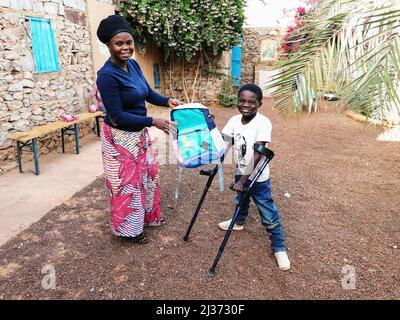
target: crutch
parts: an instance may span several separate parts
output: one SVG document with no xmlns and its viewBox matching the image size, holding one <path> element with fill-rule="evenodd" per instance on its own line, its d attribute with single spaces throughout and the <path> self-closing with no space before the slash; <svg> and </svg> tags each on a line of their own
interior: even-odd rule
<svg viewBox="0 0 400 320">
<path fill-rule="evenodd" d="M 191 230 L 197 218 L 199 212 L 203 203 L 210 186 L 211 186 L 213 180 L 218 171 L 219 164 L 217 164 L 214 168 L 213 170 L 200 170 L 200 175 L 203 175 L 208 176 L 208 179 L 205 187 L 196 209 L 189 226 L 185 235 L 183 238 L 184 242 L 188 241 Z M 229 151 L 230 148 L 233 143 L 233 141 L 232 137 L 222 134 L 224 140 L 229 142 L 229 144 L 227 145 L 223 155 L 221 158 L 221 165 L 225 157 Z"/>
<path fill-rule="evenodd" d="M 251 189 L 258 179 L 265 168 L 273 157 L 274 155 L 273 151 L 260 144 L 254 144 L 253 149 L 260 154 L 265 156 L 264 161 L 255 175 L 251 181 L 250 185 L 243 192 L 238 205 L 237 205 L 231 222 L 216 256 L 212 266 L 208 272 L 208 276 L 213 277 L 215 274 L 215 270 L 221 256 L 223 252 L 230 235 L 233 227 L 235 223 L 239 212 L 245 200 L 249 198 L 251 193 Z"/>
</svg>

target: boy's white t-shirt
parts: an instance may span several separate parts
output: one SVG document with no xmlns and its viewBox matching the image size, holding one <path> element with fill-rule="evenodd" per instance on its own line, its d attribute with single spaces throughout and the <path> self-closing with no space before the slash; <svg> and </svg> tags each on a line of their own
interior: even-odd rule
<svg viewBox="0 0 400 320">
<path fill-rule="evenodd" d="M 259 113 L 249 122 L 245 125 L 241 123 L 242 116 L 241 114 L 231 117 L 221 132 L 227 135 L 233 137 L 234 141 L 233 149 L 236 163 L 237 163 L 237 170 L 236 174 L 243 175 L 247 167 L 250 163 L 254 154 L 253 146 L 256 141 L 265 141 L 266 145 L 271 142 L 272 125 L 270 120 L 266 117 Z M 263 171 L 257 182 L 266 182 L 269 178 L 269 164 Z M 258 164 L 256 169 L 250 177 L 250 181 L 264 161 L 265 156 L 262 156 Z"/>
</svg>

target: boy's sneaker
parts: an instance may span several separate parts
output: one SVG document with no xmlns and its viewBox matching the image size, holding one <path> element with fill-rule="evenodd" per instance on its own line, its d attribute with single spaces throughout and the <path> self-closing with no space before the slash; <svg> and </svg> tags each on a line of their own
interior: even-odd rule
<svg viewBox="0 0 400 320">
<path fill-rule="evenodd" d="M 226 231 L 227 230 L 229 229 L 230 224 L 232 220 L 233 219 L 229 219 L 229 220 L 221 222 L 218 225 L 219 228 Z M 232 229 L 233 230 L 240 231 L 244 229 L 244 227 L 243 225 L 239 225 L 235 223 Z"/>
<path fill-rule="evenodd" d="M 279 252 L 275 252 L 274 255 L 276 259 L 280 270 L 281 270 L 285 271 L 290 269 L 290 261 L 286 252 L 287 251 L 281 251 Z"/>
</svg>

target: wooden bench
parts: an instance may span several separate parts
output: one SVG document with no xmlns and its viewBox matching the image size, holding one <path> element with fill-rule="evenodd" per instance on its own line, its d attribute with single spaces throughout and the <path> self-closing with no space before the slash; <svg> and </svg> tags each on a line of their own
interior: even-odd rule
<svg viewBox="0 0 400 320">
<path fill-rule="evenodd" d="M 38 144 L 36 140 L 40 137 L 55 131 L 61 130 L 62 148 L 62 152 L 65 153 L 65 147 L 64 134 L 75 136 L 76 154 L 79 154 L 79 138 L 78 127 L 79 123 L 92 119 L 96 119 L 97 136 L 100 136 L 100 131 L 99 118 L 104 118 L 105 114 L 100 111 L 92 113 L 83 113 L 76 115 L 78 120 L 69 122 L 63 121 L 58 121 L 35 127 L 28 131 L 22 132 L 16 132 L 7 138 L 17 141 L 19 172 L 22 173 L 22 151 L 28 151 L 33 153 L 35 169 L 35 174 L 39 176 Z M 28 147 L 30 149 L 23 150 L 24 147 Z"/>
</svg>

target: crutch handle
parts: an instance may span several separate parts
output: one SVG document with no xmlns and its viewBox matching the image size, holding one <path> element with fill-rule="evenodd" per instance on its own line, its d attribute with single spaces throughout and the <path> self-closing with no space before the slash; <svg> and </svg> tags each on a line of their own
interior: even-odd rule
<svg viewBox="0 0 400 320">
<path fill-rule="evenodd" d="M 233 187 L 235 183 L 233 182 L 231 183 L 230 183 L 229 187 L 231 190 L 239 192 L 244 193 L 247 191 L 249 190 L 247 188 L 243 188 L 243 190 L 241 191 L 234 190 Z"/>
<path fill-rule="evenodd" d="M 274 156 L 274 152 L 266 147 L 264 145 L 255 143 L 253 147 L 254 150 L 259 153 L 265 156 L 267 159 L 272 160 L 272 159 Z"/>
<path fill-rule="evenodd" d="M 211 176 L 213 174 L 214 170 L 200 170 L 200 175 Z"/>
</svg>

